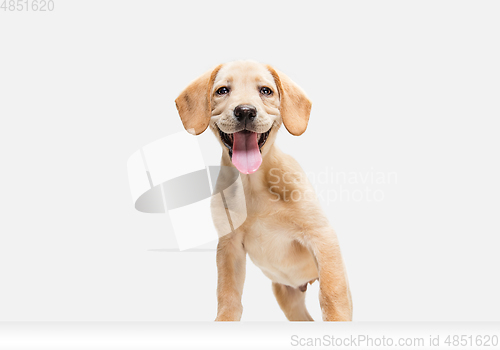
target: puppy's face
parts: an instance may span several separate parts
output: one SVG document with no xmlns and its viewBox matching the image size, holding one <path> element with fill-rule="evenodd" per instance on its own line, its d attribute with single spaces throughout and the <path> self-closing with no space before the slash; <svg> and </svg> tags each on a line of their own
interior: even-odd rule
<svg viewBox="0 0 500 350">
<path fill-rule="evenodd" d="M 264 65 L 249 61 L 230 62 L 221 67 L 214 80 L 212 91 L 212 115 L 210 125 L 212 130 L 220 140 L 222 145 L 226 148 L 233 163 L 241 173 L 252 173 L 258 169 L 262 161 L 262 157 L 267 151 L 274 140 L 276 132 L 281 125 L 279 92 L 274 78 L 270 71 Z"/>
<path fill-rule="evenodd" d="M 191 133 L 198 134 L 204 131 L 209 125 L 234 165 L 241 173 L 250 174 L 257 171 L 262 162 L 262 157 L 266 155 L 275 139 L 277 131 L 283 122 L 288 131 L 296 136 L 302 134 L 306 129 L 311 107 L 311 103 L 302 90 L 285 75 L 276 71 L 272 67 L 251 61 L 237 61 L 220 65 L 196 80 L 184 90 L 175 101 L 184 126 Z"/>
</svg>

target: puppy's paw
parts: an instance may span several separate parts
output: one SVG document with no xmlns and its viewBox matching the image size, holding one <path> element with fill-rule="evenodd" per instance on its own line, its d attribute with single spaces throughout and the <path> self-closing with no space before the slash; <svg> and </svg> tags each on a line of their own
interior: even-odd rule
<svg viewBox="0 0 500 350">
<path fill-rule="evenodd" d="M 216 322 L 219 321 L 240 321 L 242 313 L 242 306 L 240 305 L 236 307 L 225 307 L 219 310 L 219 311 L 215 320 Z"/>
<path fill-rule="evenodd" d="M 230 317 L 222 315 L 216 317 L 215 322 L 232 322 L 239 321 L 239 319 L 237 319 L 234 317 Z"/>
</svg>

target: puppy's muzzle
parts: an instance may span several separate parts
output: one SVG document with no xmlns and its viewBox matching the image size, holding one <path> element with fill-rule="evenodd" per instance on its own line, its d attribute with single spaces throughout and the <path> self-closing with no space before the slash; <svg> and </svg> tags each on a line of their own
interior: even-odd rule
<svg viewBox="0 0 500 350">
<path fill-rule="evenodd" d="M 244 123 L 253 121 L 256 117 L 257 115 L 257 111 L 255 107 L 250 105 L 246 105 L 244 104 L 242 105 L 238 105 L 234 110 L 234 117 L 240 122 Z"/>
</svg>

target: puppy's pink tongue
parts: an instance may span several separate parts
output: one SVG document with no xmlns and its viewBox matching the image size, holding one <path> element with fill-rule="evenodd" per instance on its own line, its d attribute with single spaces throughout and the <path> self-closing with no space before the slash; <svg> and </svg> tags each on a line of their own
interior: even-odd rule
<svg viewBox="0 0 500 350">
<path fill-rule="evenodd" d="M 254 173 L 258 169 L 262 162 L 261 154 L 259 150 L 257 138 L 259 134 L 252 132 L 242 132 L 233 133 L 232 163 L 241 173 L 248 174 Z"/>
</svg>

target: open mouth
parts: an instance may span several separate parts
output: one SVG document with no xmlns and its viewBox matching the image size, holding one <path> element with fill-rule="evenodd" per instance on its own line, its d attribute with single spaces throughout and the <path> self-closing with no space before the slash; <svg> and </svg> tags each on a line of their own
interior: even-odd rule
<svg viewBox="0 0 500 350">
<path fill-rule="evenodd" d="M 230 157 L 232 157 L 233 148 L 234 140 L 234 136 L 236 133 L 230 134 L 225 133 L 218 128 L 219 133 L 221 139 L 226 147 L 228 148 Z M 259 151 L 261 151 L 261 149 L 267 140 L 268 137 L 270 133 L 271 129 L 270 128 L 267 132 L 263 133 L 257 133 L 258 145 Z M 244 130 L 237 133 L 251 134 L 254 132 L 248 130 Z"/>
<path fill-rule="evenodd" d="M 256 171 L 262 162 L 261 149 L 267 140 L 270 133 L 271 129 L 264 133 L 257 133 L 247 130 L 240 131 L 235 133 L 229 134 L 223 132 L 219 129 L 220 138 L 229 151 L 229 154 L 232 162 L 239 171 L 246 174 L 250 174 Z"/>
</svg>

